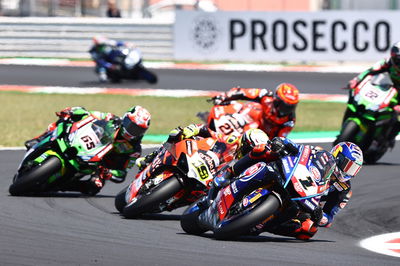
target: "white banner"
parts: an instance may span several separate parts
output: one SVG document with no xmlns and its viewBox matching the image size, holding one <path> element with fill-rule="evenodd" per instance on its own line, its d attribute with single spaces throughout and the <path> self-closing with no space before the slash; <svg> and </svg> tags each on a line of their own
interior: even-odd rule
<svg viewBox="0 0 400 266">
<path fill-rule="evenodd" d="M 334 11 L 312 12 L 212 12 L 178 11 L 174 27 L 174 58 L 180 60 L 223 60 L 259 62 L 298 61 L 314 62 L 319 61 L 377 61 L 388 56 L 391 45 L 395 42 L 400 41 L 399 11 Z"/>
</svg>

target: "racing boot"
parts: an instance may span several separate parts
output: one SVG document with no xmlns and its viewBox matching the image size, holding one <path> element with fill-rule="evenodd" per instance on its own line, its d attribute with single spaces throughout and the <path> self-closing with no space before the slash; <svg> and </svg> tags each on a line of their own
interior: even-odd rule
<svg viewBox="0 0 400 266">
<path fill-rule="evenodd" d="M 102 68 L 101 67 L 98 71 L 99 82 L 100 81 L 102 83 L 104 83 L 108 81 L 108 75 L 107 77 L 106 69 Z"/>
</svg>

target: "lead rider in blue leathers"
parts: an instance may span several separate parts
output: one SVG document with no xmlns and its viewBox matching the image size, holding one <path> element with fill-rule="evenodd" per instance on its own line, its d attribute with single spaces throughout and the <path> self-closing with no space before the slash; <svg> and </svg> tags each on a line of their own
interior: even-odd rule
<svg viewBox="0 0 400 266">
<path fill-rule="evenodd" d="M 265 231 L 275 234 L 294 237 L 300 239 L 307 240 L 314 236 L 319 227 L 330 227 L 336 214 L 345 207 L 352 194 L 350 179 L 356 175 L 362 167 L 363 157 L 361 149 L 355 144 L 348 142 L 341 142 L 335 146 L 328 152 L 319 147 L 315 147 L 311 146 L 313 156 L 322 160 L 330 160 L 335 167 L 330 179 L 330 184 L 328 193 L 321 198 L 322 205 L 313 212 L 308 212 L 300 206 L 294 202 L 287 209 L 287 211 L 276 218 L 274 222 L 265 227 L 261 224 L 252 229 L 251 233 L 258 234 Z M 290 154 L 294 155 L 298 153 L 299 145 L 294 143 L 287 139 L 281 138 L 274 138 L 271 145 L 262 144 L 255 147 L 246 155 L 234 164 L 228 171 L 222 180 L 215 180 L 214 184 L 215 188 L 211 188 L 209 196 L 212 200 L 215 196 L 215 191 L 226 185 L 232 177 L 236 176 L 252 165 L 258 162 L 263 161 L 268 163 L 276 161 L 281 157 Z"/>
</svg>

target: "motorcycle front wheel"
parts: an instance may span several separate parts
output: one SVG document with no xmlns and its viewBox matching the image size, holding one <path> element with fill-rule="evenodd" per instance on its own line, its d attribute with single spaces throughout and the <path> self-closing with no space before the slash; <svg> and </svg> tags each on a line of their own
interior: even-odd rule
<svg viewBox="0 0 400 266">
<path fill-rule="evenodd" d="M 251 209 L 245 209 L 242 214 L 236 215 L 232 217 L 227 216 L 225 219 L 220 222 L 216 229 L 213 230 L 214 238 L 222 240 L 230 239 L 244 234 L 248 232 L 252 228 L 259 224 L 279 209 L 280 205 L 280 200 L 274 194 L 270 194 L 266 199 Z"/>
<path fill-rule="evenodd" d="M 186 233 L 194 235 L 200 235 L 208 230 L 200 225 L 198 219 L 199 216 L 202 210 L 198 207 L 198 202 L 200 201 L 196 201 L 196 202 L 190 205 L 184 212 L 181 216 L 181 220 L 180 221 L 181 227 Z"/>
<path fill-rule="evenodd" d="M 144 66 L 140 65 L 136 67 L 138 68 L 137 69 L 139 78 L 145 80 L 151 84 L 154 84 L 158 82 L 158 79 L 156 75 L 152 72 L 146 69 Z"/>
<path fill-rule="evenodd" d="M 30 192 L 40 192 L 39 186 L 44 183 L 52 176 L 61 170 L 62 164 L 59 158 L 55 157 L 56 156 L 51 156 L 44 161 L 40 164 L 33 167 L 33 168 L 15 176 L 13 182 L 9 188 L 9 193 L 13 196 L 18 196 L 23 195 Z"/>
<path fill-rule="evenodd" d="M 341 142 L 346 141 L 354 142 L 355 137 L 358 132 L 360 129 L 360 127 L 354 121 L 350 120 L 351 121 L 346 122 L 341 130 L 339 137 L 338 135 L 337 137 L 333 144 L 334 145 L 335 145 Z"/>
<path fill-rule="evenodd" d="M 128 204 L 124 207 L 122 213 L 124 217 L 129 218 L 134 218 L 146 213 L 152 213 L 159 205 L 167 200 L 172 197 L 182 189 L 182 185 L 176 176 L 171 176 L 171 177 L 163 181 L 154 187 L 148 190 L 143 192 L 137 196 L 137 199 L 134 203 Z"/>
<path fill-rule="evenodd" d="M 129 186 L 127 186 L 123 189 L 116 195 L 114 204 L 115 204 L 116 209 L 121 213 L 123 212 L 123 208 L 125 207 L 127 203 L 125 199 L 126 193 L 127 190 Z"/>
</svg>

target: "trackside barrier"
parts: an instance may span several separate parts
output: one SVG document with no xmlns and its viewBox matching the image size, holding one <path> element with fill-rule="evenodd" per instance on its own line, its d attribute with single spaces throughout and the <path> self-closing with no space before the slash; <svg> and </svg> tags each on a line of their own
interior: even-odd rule
<svg viewBox="0 0 400 266">
<path fill-rule="evenodd" d="M 89 58 L 88 50 L 92 44 L 92 37 L 96 35 L 102 35 L 114 39 L 134 42 L 141 50 L 145 59 L 162 60 L 169 60 L 173 59 L 173 21 L 169 22 L 141 19 L 80 18 L 32 17 L 0 17 L 0 57 L 48 57 L 71 58 Z"/>
</svg>

